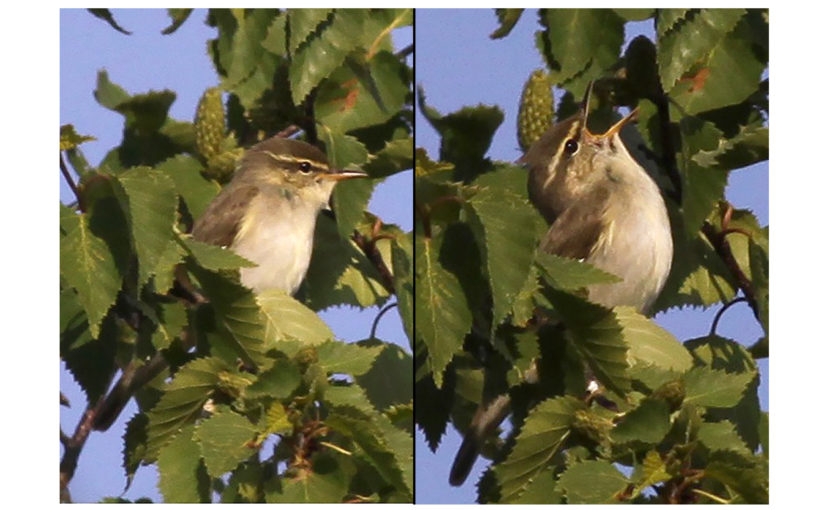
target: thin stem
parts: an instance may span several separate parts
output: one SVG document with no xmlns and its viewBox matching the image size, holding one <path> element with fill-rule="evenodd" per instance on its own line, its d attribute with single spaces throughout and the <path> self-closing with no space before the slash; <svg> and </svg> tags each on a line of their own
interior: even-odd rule
<svg viewBox="0 0 825 510">
<path fill-rule="evenodd" d="M 398 306 L 398 302 L 394 302 L 384 307 L 382 310 L 380 310 L 373 322 L 369 338 L 375 338 L 375 335 L 377 328 L 378 323 L 383 315 L 389 310 L 393 308 Z"/>
<path fill-rule="evenodd" d="M 742 302 L 747 302 L 746 298 L 740 296 L 724 304 L 722 307 L 717 313 L 713 320 L 710 332 L 710 336 L 716 336 L 717 327 L 722 315 L 732 306 L 737 303 Z"/>
<path fill-rule="evenodd" d="M 738 264 L 733 254 L 729 244 L 723 233 L 716 231 L 714 227 L 709 223 L 705 221 L 701 230 L 713 247 L 716 252 L 731 272 L 736 281 L 738 286 L 742 291 L 756 318 L 759 319 L 759 311 L 752 283 Z"/>
<path fill-rule="evenodd" d="M 729 500 L 727 500 L 708 492 L 695 488 L 691 490 L 694 493 L 708 498 L 718 503 L 723 504 L 729 504 L 732 502 Z"/>
<path fill-rule="evenodd" d="M 376 247 L 374 242 L 368 239 L 358 231 L 354 231 L 352 237 L 353 240 L 362 251 L 377 270 L 382 278 L 382 284 L 390 293 L 395 294 L 395 291 L 392 274 L 384 261 L 380 252 Z"/>
<path fill-rule="evenodd" d="M 62 174 L 68 185 L 74 194 L 76 198 L 79 207 L 82 212 L 84 209 L 84 205 L 81 198 L 81 195 L 77 186 L 72 178 L 70 173 L 64 161 L 62 154 L 60 156 L 60 169 Z"/>
</svg>

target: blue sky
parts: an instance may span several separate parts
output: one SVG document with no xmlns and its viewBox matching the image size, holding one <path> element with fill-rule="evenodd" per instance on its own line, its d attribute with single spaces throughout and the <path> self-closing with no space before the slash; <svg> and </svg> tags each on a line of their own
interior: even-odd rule
<svg viewBox="0 0 825 510">
<path fill-rule="evenodd" d="M 513 31 L 505 39 L 493 40 L 488 37 L 499 25 L 492 9 L 417 9 L 416 14 L 416 84 L 423 87 L 428 104 L 444 114 L 477 104 L 498 105 L 505 113 L 504 121 L 497 131 L 487 155 L 494 160 L 513 162 L 521 156 L 516 137 L 516 120 L 520 96 L 524 81 L 534 69 L 545 67 L 534 45 L 534 32 L 539 29 L 534 9 L 525 12 Z M 475 484 L 489 462 L 484 459 L 479 460 L 464 485 L 458 488 L 451 487 L 447 482 L 448 473 L 461 436 L 450 425 L 435 455 L 430 451 L 420 430 L 416 434 L 416 503 L 473 503 L 476 496 Z M 761 164 L 731 173 L 727 196 L 736 207 L 752 209 L 762 225 L 768 224 L 768 164 Z M 682 341 L 706 335 L 719 305 L 706 310 L 688 309 L 658 315 L 655 320 Z M 763 335 L 748 306 L 734 306 L 722 317 L 717 333 L 750 345 Z M 425 147 L 433 159 L 438 157 L 439 137 L 422 115 L 416 112 L 416 147 Z M 626 43 L 640 33 L 653 37 L 652 21 L 626 24 Z M 759 361 L 761 376 L 760 398 L 763 409 L 767 409 L 768 366 L 766 361 Z"/>
<path fill-rule="evenodd" d="M 108 150 L 120 143 L 124 117 L 97 104 L 93 96 L 98 70 L 107 69 L 110 80 L 132 93 L 169 89 L 178 94 L 169 114 L 179 120 L 192 120 L 198 100 L 204 89 L 217 85 L 219 80 L 206 51 L 206 41 L 217 36 L 216 30 L 204 24 L 207 10 L 196 10 L 176 33 L 164 36 L 160 32 L 170 24 L 165 9 L 141 10 L 113 10 L 116 21 L 133 35 L 124 35 L 82 9 L 61 9 L 60 14 L 60 124 L 72 123 L 79 133 L 94 136 L 98 140 L 82 145 L 83 152 L 92 165 L 97 165 Z M 106 433 L 91 433 L 70 486 L 74 502 L 95 502 L 104 496 L 117 496 L 124 485 L 125 479 L 121 466 L 122 436 L 126 423 L 137 410 L 132 403 Z M 408 232 L 412 227 L 412 171 L 406 171 L 390 178 L 376 188 L 368 209 L 388 223 L 395 223 Z M 367 338 L 377 309 L 371 308 L 362 312 L 352 308 L 342 308 L 321 313 L 338 338 L 353 341 Z M 73 405 L 70 409 L 61 407 L 60 423 L 66 433 L 72 433 L 85 406 L 85 397 L 61 365 L 60 387 Z M 156 488 L 157 475 L 154 466 L 140 468 L 125 498 L 146 496 L 161 501 Z M 393 309 L 383 316 L 376 332 L 378 338 L 398 343 L 410 351 L 397 311 Z M 395 32 L 395 46 L 400 49 L 412 41 L 412 29 L 408 27 Z M 59 198 L 65 202 L 73 200 L 71 192 L 61 177 Z"/>
</svg>

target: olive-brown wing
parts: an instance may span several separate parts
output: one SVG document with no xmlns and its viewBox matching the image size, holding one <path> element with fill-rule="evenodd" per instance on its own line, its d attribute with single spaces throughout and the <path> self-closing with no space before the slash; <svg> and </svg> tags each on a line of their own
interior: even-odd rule
<svg viewBox="0 0 825 510">
<path fill-rule="evenodd" d="M 194 239 L 211 244 L 226 247 L 231 246 L 240 227 L 244 215 L 248 209 L 250 203 L 259 193 L 259 187 L 252 185 L 248 185 L 232 188 L 231 185 L 224 188 L 210 204 L 205 212 L 195 224 L 192 233 Z"/>
</svg>

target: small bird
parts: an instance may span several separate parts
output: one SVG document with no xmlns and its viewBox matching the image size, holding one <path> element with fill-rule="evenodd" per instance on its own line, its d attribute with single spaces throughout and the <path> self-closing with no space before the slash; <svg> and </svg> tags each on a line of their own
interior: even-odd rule
<svg viewBox="0 0 825 510">
<path fill-rule="evenodd" d="M 670 272 L 673 249 L 669 219 L 663 198 L 656 183 L 632 157 L 619 136 L 620 130 L 637 116 L 638 108 L 617 122 L 603 134 L 594 134 L 586 127 L 592 83 L 588 88 L 579 113 L 552 127 L 534 143 L 520 160 L 529 169 L 528 190 L 530 200 L 551 226 L 538 248 L 549 253 L 584 261 L 621 278 L 622 282 L 592 285 L 588 289 L 589 300 L 607 307 L 631 306 L 643 313 L 648 310 L 660 293 Z M 510 396 L 503 393 L 477 410 L 455 459 L 450 475 L 450 483 L 456 487 L 464 482 L 477 458 L 482 444 L 510 412 Z M 536 383 L 537 375 L 532 368 L 525 377 L 527 383 Z"/>
<path fill-rule="evenodd" d="M 308 143 L 291 139 L 272 137 L 257 144 L 247 150 L 233 178 L 212 201 L 193 228 L 192 235 L 196 240 L 228 248 L 258 266 L 240 269 L 240 282 L 258 294 L 269 289 L 279 289 L 292 294 L 298 289 L 308 269 L 312 251 L 314 230 L 318 213 L 327 206 L 335 184 L 344 179 L 367 177 L 366 173 L 359 171 L 339 170 L 331 168 L 324 153 Z"/>
<path fill-rule="evenodd" d="M 319 149 L 303 141 L 274 137 L 259 143 L 247 150 L 233 178 L 214 199 L 194 226 L 192 235 L 197 240 L 231 249 L 258 266 L 240 269 L 241 282 L 257 294 L 270 289 L 279 289 L 291 294 L 298 289 L 307 271 L 311 256 L 316 219 L 320 210 L 327 207 L 334 186 L 340 180 L 367 176 L 365 172 L 336 170 L 329 167 L 326 156 Z M 134 380 L 122 379 L 99 408 L 93 426 L 97 430 L 109 429 L 135 391 Z M 159 373 L 167 364 L 162 356 L 157 355 L 145 368 L 145 373 Z"/>
</svg>

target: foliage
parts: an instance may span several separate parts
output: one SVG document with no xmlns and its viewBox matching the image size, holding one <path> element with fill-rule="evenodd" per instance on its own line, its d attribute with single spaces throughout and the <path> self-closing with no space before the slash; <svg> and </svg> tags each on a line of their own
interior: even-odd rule
<svg viewBox="0 0 825 510">
<path fill-rule="evenodd" d="M 207 21 L 218 35 L 207 43 L 221 86 L 206 91 L 192 123 L 167 116 L 176 93 L 166 90 L 131 95 L 101 70 L 94 94 L 100 105 L 124 116 L 123 139 L 95 169 L 86 162 L 80 145 L 87 140 L 68 125 L 61 129 L 61 169 L 77 194 L 77 202 L 60 206 L 61 357 L 89 399 L 84 428 L 105 429 L 118 414 L 117 398 L 134 394 L 140 411 L 130 419 L 123 446 L 126 485 L 141 465 L 156 464 L 160 475 L 159 488 L 166 502 L 404 502 L 412 499 L 412 360 L 402 348 L 374 337 L 350 344 L 337 340 L 315 311 L 335 305 L 384 306 L 395 294 L 406 330 L 412 331 L 411 283 L 412 235 L 364 211 L 376 183 L 412 166 L 411 70 L 406 51 L 394 53 L 391 30 L 412 24 L 412 9 L 344 10 L 209 9 Z M 257 297 L 238 282 L 238 268 L 251 264 L 229 251 L 196 242 L 186 234 L 230 175 L 243 148 L 276 133 L 295 135 L 324 146 L 333 166 L 363 168 L 373 178 L 339 184 L 333 198 L 335 220 L 328 212 L 319 218 L 311 269 L 296 298 L 274 291 Z M 86 436 L 78 434 L 66 440 L 60 480 L 67 500 L 67 486 Z M 170 9 L 170 34 L 186 21 L 192 9 Z M 107 9 L 95 9 L 93 13 L 121 30 Z M 198 288 L 205 300 L 189 299 L 186 281 Z M 74 186 L 64 158 L 80 178 Z M 118 371 L 123 376 L 109 389 Z"/>
<path fill-rule="evenodd" d="M 675 254 L 671 275 L 653 311 L 747 300 L 766 335 L 752 351 L 714 333 L 682 343 L 645 317 L 627 308 L 608 310 L 587 302 L 577 290 L 591 283 L 610 282 L 613 277 L 583 263 L 535 252 L 548 226 L 527 202 L 525 170 L 484 156 L 503 117 L 498 107 L 481 105 L 443 114 L 428 105 L 421 90 L 419 108 L 442 138 L 437 162 L 421 148 L 416 151 L 416 299 L 415 419 L 435 451 L 448 421 L 464 432 L 477 405 L 506 390 L 512 396 L 513 429 L 504 442 L 493 437 L 481 452 L 495 461 L 478 484 L 479 502 L 545 503 L 668 502 L 768 502 L 767 413 L 761 411 L 756 395 L 759 373 L 754 357 L 767 357 L 768 305 L 768 233 L 749 211 L 733 208 L 723 196 L 729 172 L 768 159 L 767 11 L 738 9 L 627 10 L 541 9 L 535 42 L 547 65 L 548 80 L 562 98 L 555 110 L 555 121 L 572 115 L 589 82 L 595 81 L 590 127 L 596 132 L 610 124 L 616 106 L 640 107 L 638 125 L 625 131 L 628 148 L 662 186 L 673 227 Z M 656 28 L 655 40 L 637 36 L 622 53 L 626 21 L 652 19 Z M 520 9 L 497 9 L 500 26 L 490 37 L 502 39 L 523 16 Z M 585 399 L 585 363 L 607 389 L 599 398 Z M 533 74 L 522 101 L 542 101 Z M 533 361 L 538 368 L 539 384 L 530 384 L 522 377 Z M 522 105 L 521 111 L 554 111 L 540 103 Z M 522 122 L 528 131 L 540 119 Z"/>
</svg>

